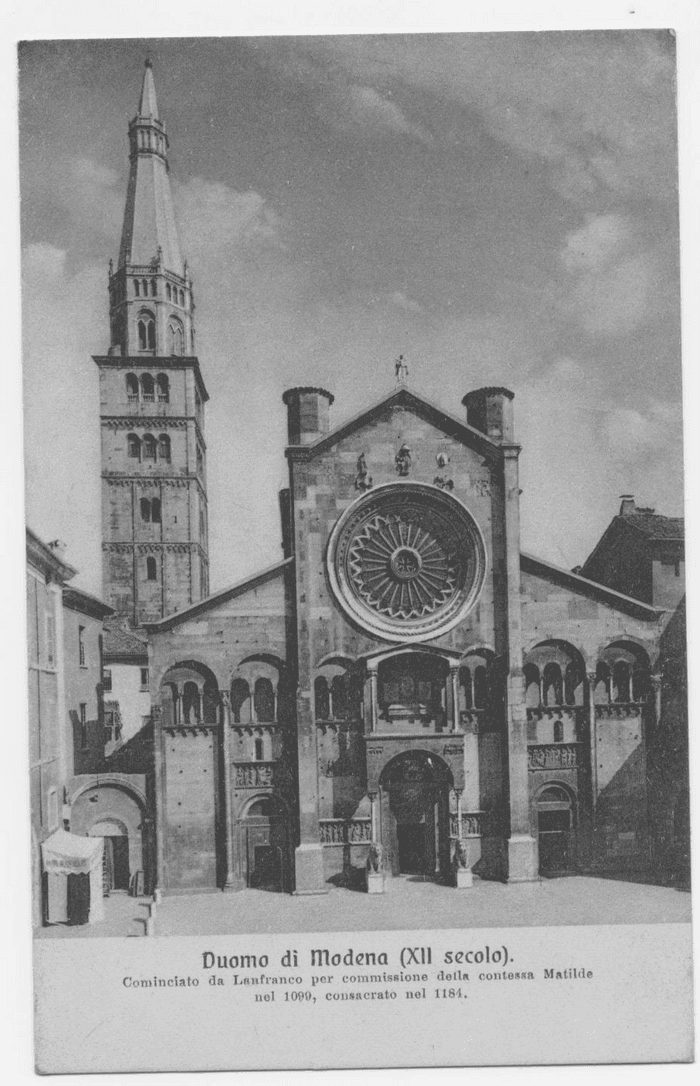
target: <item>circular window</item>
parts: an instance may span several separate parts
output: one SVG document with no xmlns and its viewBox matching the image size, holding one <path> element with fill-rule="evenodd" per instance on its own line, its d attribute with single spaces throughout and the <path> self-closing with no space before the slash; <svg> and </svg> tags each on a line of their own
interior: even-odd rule
<svg viewBox="0 0 700 1086">
<path fill-rule="evenodd" d="M 391 483 L 376 488 L 353 504 L 341 517 L 332 532 L 329 545 L 329 576 L 335 595 L 346 613 L 370 632 L 388 640 L 406 642 L 435 637 L 457 624 L 476 602 L 484 580 L 486 557 L 482 536 L 472 516 L 454 496 L 426 484 Z"/>
</svg>

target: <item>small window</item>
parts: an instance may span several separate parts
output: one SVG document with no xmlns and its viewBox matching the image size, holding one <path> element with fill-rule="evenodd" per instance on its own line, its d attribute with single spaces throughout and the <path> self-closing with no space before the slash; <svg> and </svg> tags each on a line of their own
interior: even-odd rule
<svg viewBox="0 0 700 1086">
<path fill-rule="evenodd" d="M 155 397 L 154 394 L 154 380 L 152 375 L 148 373 L 144 373 L 141 378 L 141 383 L 142 397 L 145 402 L 154 402 Z"/>
<path fill-rule="evenodd" d="M 135 296 L 138 297 L 140 296 L 140 285 L 139 280 L 134 280 L 134 286 Z"/>
<path fill-rule="evenodd" d="M 196 453 L 197 467 L 197 474 L 203 474 L 204 459 L 203 452 L 201 446 L 197 445 Z"/>
<path fill-rule="evenodd" d="M 184 355 L 184 332 L 183 327 L 179 320 L 174 319 L 169 322 L 169 353 L 172 355 Z"/>
<path fill-rule="evenodd" d="M 82 667 L 86 667 L 85 626 L 79 626 L 78 631 L 78 642 L 79 664 Z"/>
<path fill-rule="evenodd" d="M 262 761 L 264 758 L 263 739 L 255 739 L 255 760 Z"/>
<path fill-rule="evenodd" d="M 112 692 L 112 674 L 111 669 L 103 669 L 102 684 L 103 692 Z"/>
<path fill-rule="evenodd" d="M 131 373 L 126 375 L 126 384 L 127 398 L 128 402 L 138 402 L 139 398 L 139 384 L 137 376 L 133 373 Z"/>
<path fill-rule="evenodd" d="M 166 283 L 166 296 L 167 300 L 172 300 L 172 292 L 171 287 L 169 283 Z"/>
<path fill-rule="evenodd" d="M 149 687 L 149 668 L 140 668 L 140 686 L 142 690 L 147 690 Z"/>
<path fill-rule="evenodd" d="M 162 373 L 157 376 L 156 380 L 158 400 L 160 402 L 169 402 L 169 380 L 167 375 Z"/>
<path fill-rule="evenodd" d="M 86 703 L 79 703 L 79 710 L 80 736 L 82 749 L 85 749 L 88 745 L 87 718 L 87 707 Z"/>
<path fill-rule="evenodd" d="M 147 577 L 148 581 L 157 581 L 157 567 L 156 558 L 149 556 L 146 561 Z"/>
<path fill-rule="evenodd" d="M 153 314 L 147 311 L 144 311 L 139 314 L 137 325 L 139 349 L 143 351 L 148 350 L 154 351 L 156 346 L 155 325 L 155 319 Z M 144 284 L 148 283 L 144 279 Z M 143 293 L 148 293 L 145 289 Z"/>
<path fill-rule="evenodd" d="M 681 577 L 680 576 L 680 561 L 675 561 L 674 564 L 674 576 L 677 578 Z"/>
<path fill-rule="evenodd" d="M 151 434 L 146 434 L 143 439 L 143 460 L 151 460 L 155 461 L 157 457 L 156 444 L 155 438 Z"/>
<path fill-rule="evenodd" d="M 142 281 L 142 292 L 144 296 L 148 296 L 148 282 L 145 278 Z"/>
<path fill-rule="evenodd" d="M 161 523 L 161 503 L 160 499 L 156 498 L 151 501 L 151 518 L 153 523 Z"/>
<path fill-rule="evenodd" d="M 564 729 L 562 721 L 555 721 L 553 727 L 553 738 L 555 743 L 559 743 L 563 742 L 564 738 Z"/>
<path fill-rule="evenodd" d="M 151 503 L 149 499 L 145 498 L 141 498 L 140 503 L 141 517 L 144 522 L 149 523 L 151 520 Z"/>
<path fill-rule="evenodd" d="M 155 297 L 156 295 L 157 297 L 157 283 L 156 279 L 152 279 L 151 282 L 151 295 Z"/>
<path fill-rule="evenodd" d="M 46 615 L 46 651 L 47 663 L 49 667 L 53 667 L 56 662 L 55 627 L 55 616 L 50 613 Z"/>
<path fill-rule="evenodd" d="M 132 433 L 127 436 L 127 450 L 129 458 L 141 459 L 141 443 L 139 437 L 135 434 Z"/>
<path fill-rule="evenodd" d="M 185 304 L 185 299 L 184 292 L 180 289 L 179 296 L 179 302 L 181 307 L 184 308 Z"/>
<path fill-rule="evenodd" d="M 171 444 L 170 437 L 166 434 L 161 434 L 158 439 L 158 454 L 160 458 L 166 462 L 170 462 L 171 456 Z"/>
</svg>

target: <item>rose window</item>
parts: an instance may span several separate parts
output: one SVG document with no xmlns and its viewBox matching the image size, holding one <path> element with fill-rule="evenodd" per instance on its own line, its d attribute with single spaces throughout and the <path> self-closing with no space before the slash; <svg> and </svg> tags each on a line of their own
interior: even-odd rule
<svg viewBox="0 0 700 1086">
<path fill-rule="evenodd" d="M 483 582 L 486 556 L 480 531 L 464 506 L 455 497 L 429 485 L 398 483 L 376 488 L 361 498 L 341 517 L 332 534 L 329 551 L 329 576 L 337 598 L 346 613 L 370 631 L 390 640 L 409 641 L 437 635 L 454 626 L 474 604 Z"/>
</svg>

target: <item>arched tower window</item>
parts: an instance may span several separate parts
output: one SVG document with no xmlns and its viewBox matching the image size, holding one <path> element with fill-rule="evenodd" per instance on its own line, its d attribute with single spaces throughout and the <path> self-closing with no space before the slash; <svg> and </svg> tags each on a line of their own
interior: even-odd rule
<svg viewBox="0 0 700 1086">
<path fill-rule="evenodd" d="M 161 434 L 158 439 L 158 454 L 161 459 L 166 462 L 170 462 L 171 456 L 171 444 L 170 437 L 166 434 Z"/>
<path fill-rule="evenodd" d="M 255 761 L 262 761 L 264 758 L 264 745 L 262 739 L 255 739 Z"/>
<path fill-rule="evenodd" d="M 254 692 L 254 697 L 255 719 L 260 722 L 265 723 L 270 723 L 274 722 L 274 695 L 273 686 L 271 680 L 267 678 L 258 678 L 255 683 Z"/>
<path fill-rule="evenodd" d="M 169 353 L 172 355 L 184 355 L 184 332 L 183 327 L 180 321 L 175 319 L 171 319 L 168 326 L 169 344 Z"/>
<path fill-rule="evenodd" d="M 142 446 L 143 450 L 143 460 L 151 460 L 155 461 L 157 456 L 156 439 L 150 434 L 144 435 Z"/>
<path fill-rule="evenodd" d="M 133 281 L 135 296 L 138 297 L 140 296 L 140 284 L 138 279 L 137 279 Z"/>
<path fill-rule="evenodd" d="M 139 437 L 135 434 L 132 433 L 127 435 L 127 445 L 128 457 L 140 460 L 141 456 L 141 443 Z"/>
<path fill-rule="evenodd" d="M 185 299 L 184 292 L 180 289 L 179 296 L 179 303 L 182 308 L 184 308 L 185 304 Z"/>
<path fill-rule="evenodd" d="M 128 402 L 138 402 L 139 398 L 139 384 L 137 376 L 133 373 L 126 374 L 126 384 L 127 398 Z"/>
<path fill-rule="evenodd" d="M 172 292 L 171 287 L 169 283 L 166 283 L 166 296 L 167 300 L 172 300 Z"/>
<path fill-rule="evenodd" d="M 482 709 L 486 707 L 487 699 L 487 671 L 485 665 L 479 665 L 474 669 L 473 680 L 473 707 L 476 709 Z"/>
<path fill-rule="evenodd" d="M 154 402 L 155 396 L 154 387 L 154 381 L 152 375 L 148 373 L 144 373 L 141 377 L 141 385 L 142 399 L 146 402 Z"/>
<path fill-rule="evenodd" d="M 151 518 L 153 523 L 161 523 L 161 500 L 158 498 L 154 498 L 151 503 Z"/>
<path fill-rule="evenodd" d="M 140 503 L 141 517 L 144 522 L 149 523 L 151 520 L 151 503 L 149 499 L 145 498 L 141 498 Z"/>
<path fill-rule="evenodd" d="M 151 295 L 155 297 L 156 295 L 157 297 L 157 283 L 156 279 L 151 279 Z"/>
<path fill-rule="evenodd" d="M 148 555 L 146 562 L 147 580 L 152 581 L 157 581 L 157 565 L 156 558 Z"/>
<path fill-rule="evenodd" d="M 156 381 L 158 401 L 161 402 L 169 402 L 169 380 L 166 374 L 161 373 L 157 375 Z"/>
<path fill-rule="evenodd" d="M 618 661 L 614 664 L 612 673 L 613 685 L 613 700 L 618 703 L 629 703 L 631 700 L 631 682 L 630 667 L 628 663 L 624 661 Z"/>
<path fill-rule="evenodd" d="M 554 722 L 553 729 L 553 739 L 555 743 L 559 743 L 563 742 L 564 738 L 564 728 L 563 723 L 560 719 Z"/>
<path fill-rule="evenodd" d="M 332 707 L 334 720 L 344 720 L 349 718 L 348 679 L 346 675 L 337 675 L 332 679 L 331 686 Z"/>
<path fill-rule="evenodd" d="M 539 668 L 531 663 L 527 663 L 524 668 L 524 675 L 526 687 L 526 706 L 529 708 L 539 707 L 540 703 L 540 677 Z"/>
<path fill-rule="evenodd" d="M 154 314 L 146 310 L 139 312 L 137 326 L 139 346 L 140 351 L 150 350 L 154 351 L 156 347 L 155 320 Z M 144 285 L 148 281 L 144 281 Z"/>
</svg>

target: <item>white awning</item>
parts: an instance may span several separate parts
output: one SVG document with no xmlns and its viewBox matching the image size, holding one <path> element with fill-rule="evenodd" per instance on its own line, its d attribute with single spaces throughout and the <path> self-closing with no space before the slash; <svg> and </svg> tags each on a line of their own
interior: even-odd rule
<svg viewBox="0 0 700 1086">
<path fill-rule="evenodd" d="M 41 845 L 44 870 L 54 874 L 73 874 L 88 873 L 102 864 L 103 846 L 103 838 L 78 836 L 59 829 Z"/>
</svg>

